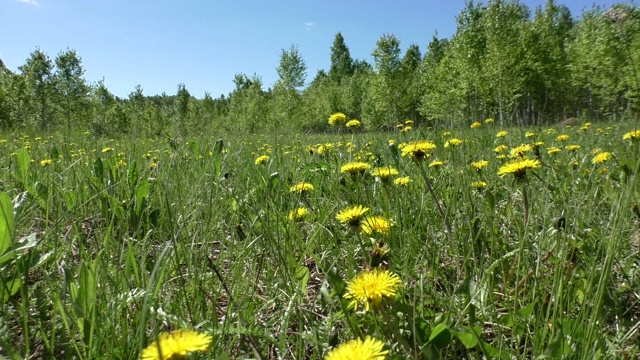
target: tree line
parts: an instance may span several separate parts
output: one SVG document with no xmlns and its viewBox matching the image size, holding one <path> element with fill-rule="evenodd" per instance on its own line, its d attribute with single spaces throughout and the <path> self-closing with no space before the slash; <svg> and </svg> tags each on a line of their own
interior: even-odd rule
<svg viewBox="0 0 640 360">
<path fill-rule="evenodd" d="M 273 87 L 266 89 L 259 75 L 235 74 L 235 88 L 228 94 L 214 98 L 208 93 L 201 99 L 192 96 L 184 84 L 179 84 L 175 95 L 146 96 L 140 85 L 126 98 L 115 97 L 102 82 L 91 84 L 85 80 L 81 57 L 73 50 L 62 51 L 53 59 L 39 49 L 33 51 L 17 73 L 10 72 L 0 59 L 0 127 L 4 129 L 26 129 L 34 131 L 89 131 L 98 136 L 129 134 L 140 136 L 159 136 L 169 131 L 173 134 L 194 134 L 212 130 L 254 132 L 267 131 L 327 131 L 327 116 L 336 112 L 345 113 L 349 118 L 361 120 L 367 130 L 393 129 L 397 123 L 409 119 L 436 127 L 467 126 L 473 122 L 491 118 L 504 126 L 513 125 L 548 124 L 570 117 L 578 117 L 588 120 L 638 118 L 640 90 L 640 12 L 635 4 L 618 4 L 608 9 L 596 6 L 584 11 L 578 21 L 574 19 L 568 8 L 551 0 L 533 11 L 516 0 L 492 0 L 485 3 L 470 1 L 456 18 L 457 28 L 451 39 L 439 38 L 437 32 L 427 43 L 423 53 L 418 45 L 412 43 L 402 53 L 400 40 L 392 34 L 381 35 L 372 52 L 373 63 L 352 58 L 342 33 L 337 33 L 330 49 L 330 69 L 321 70 L 307 83 L 307 67 L 296 45 L 283 49 L 277 69 L 278 79 Z"/>
</svg>

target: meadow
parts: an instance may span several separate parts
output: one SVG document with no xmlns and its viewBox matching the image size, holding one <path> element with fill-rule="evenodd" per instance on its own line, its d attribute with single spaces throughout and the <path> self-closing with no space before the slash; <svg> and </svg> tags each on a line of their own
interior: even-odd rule
<svg viewBox="0 0 640 360">
<path fill-rule="evenodd" d="M 573 126 L 503 128 L 491 120 L 463 129 L 432 129 L 405 121 L 395 132 L 373 133 L 342 125 L 346 119 L 335 119 L 335 133 L 316 135 L 201 136 L 190 139 L 103 139 L 86 134 L 2 134 L 0 142 L 0 280 L 0 354 L 6 358 L 107 359 L 171 358 L 208 359 L 351 359 L 355 358 L 382 359 L 583 359 L 631 359 L 640 357 L 640 281 L 638 185 L 640 133 L 632 122 L 580 123 Z"/>
</svg>

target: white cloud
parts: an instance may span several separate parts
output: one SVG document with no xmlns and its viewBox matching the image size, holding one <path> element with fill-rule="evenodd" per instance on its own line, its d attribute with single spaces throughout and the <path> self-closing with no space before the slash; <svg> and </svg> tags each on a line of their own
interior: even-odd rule
<svg viewBox="0 0 640 360">
<path fill-rule="evenodd" d="M 312 22 L 305 22 L 304 25 L 306 30 L 311 30 L 315 24 Z"/>
<path fill-rule="evenodd" d="M 37 0 L 18 0 L 18 1 L 32 5 L 36 6 L 40 6 L 40 5 Z"/>
</svg>

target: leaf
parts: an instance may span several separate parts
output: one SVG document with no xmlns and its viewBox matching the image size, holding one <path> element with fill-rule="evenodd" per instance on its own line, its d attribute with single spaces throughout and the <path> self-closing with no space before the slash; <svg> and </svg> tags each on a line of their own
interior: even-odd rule
<svg viewBox="0 0 640 360">
<path fill-rule="evenodd" d="M 214 154 L 218 155 L 221 154 L 224 146 L 224 142 L 223 139 L 219 139 L 215 142 L 214 147 L 214 151 L 213 149 Z"/>
<path fill-rule="evenodd" d="M 474 348 L 478 343 L 478 341 L 477 337 L 473 334 L 467 332 L 461 331 L 463 332 L 453 332 L 453 335 L 460 340 L 463 345 L 468 349 Z"/>
<path fill-rule="evenodd" d="M 136 187 L 139 178 L 138 175 L 137 163 L 134 159 L 129 167 L 128 171 L 128 175 L 129 187 L 132 192 Z"/>
<path fill-rule="evenodd" d="M 306 294 L 307 290 L 307 285 L 310 275 L 309 269 L 305 266 L 300 266 L 296 271 L 296 280 L 298 280 L 300 285 L 300 289 L 302 293 Z"/>
<path fill-rule="evenodd" d="M 449 329 L 444 323 L 439 323 L 441 324 L 436 325 L 432 331 L 430 335 L 428 340 L 427 345 L 435 345 L 438 349 L 442 349 L 446 347 L 450 343 L 452 339 L 452 335 Z"/>
<path fill-rule="evenodd" d="M 147 197 L 148 197 L 150 192 L 150 188 L 149 181 L 145 179 L 141 181 L 136 190 L 136 196 L 135 213 L 140 214 L 142 209 L 146 202 Z"/>
<path fill-rule="evenodd" d="M 18 152 L 17 157 L 17 168 L 18 180 L 25 186 L 28 181 L 28 176 L 31 159 L 27 149 L 23 148 Z"/>
<path fill-rule="evenodd" d="M 327 280 L 333 289 L 333 293 L 336 294 L 341 294 L 343 291 L 346 285 L 345 281 L 342 278 L 335 267 L 331 267 L 327 273 Z"/>
<path fill-rule="evenodd" d="M 15 230 L 15 222 L 13 210 L 13 204 L 10 197 L 5 193 L 0 193 L 0 255 L 4 254 L 6 250 L 10 247 L 12 243 Z"/>
<path fill-rule="evenodd" d="M 104 176 L 104 165 L 100 157 L 99 157 L 94 161 L 93 168 L 93 175 L 102 181 Z"/>
</svg>

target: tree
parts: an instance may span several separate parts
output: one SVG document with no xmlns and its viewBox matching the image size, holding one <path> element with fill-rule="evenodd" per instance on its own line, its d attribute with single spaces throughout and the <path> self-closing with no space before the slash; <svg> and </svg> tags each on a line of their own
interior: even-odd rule
<svg viewBox="0 0 640 360">
<path fill-rule="evenodd" d="M 73 118 L 85 113 L 88 103 L 89 89 L 84 78 L 84 70 L 81 64 L 81 59 L 74 50 L 68 50 L 59 54 L 55 59 L 56 69 L 54 76 L 54 81 L 58 102 L 62 110 L 67 126 L 67 130 L 70 131 L 72 126 Z"/>
<path fill-rule="evenodd" d="M 344 41 L 343 35 L 339 31 L 335 36 L 331 51 L 331 66 L 328 74 L 331 79 L 339 84 L 345 79 L 353 75 L 354 68 L 353 67 L 353 62 L 349 50 Z"/>
<path fill-rule="evenodd" d="M 385 34 L 377 41 L 376 46 L 372 53 L 374 60 L 374 67 L 376 75 L 370 84 L 364 106 L 364 111 L 371 124 L 376 127 L 385 126 L 392 129 L 399 120 L 399 111 L 398 106 L 400 95 L 400 86 L 398 82 L 400 71 L 400 41 L 393 35 Z"/>
<path fill-rule="evenodd" d="M 36 122 L 41 129 L 44 130 L 51 126 L 52 115 L 50 109 L 52 86 L 52 76 L 53 64 L 49 56 L 37 48 L 35 51 L 31 53 L 25 64 L 19 68 L 25 79 L 25 83 L 28 97 L 26 105 L 29 107 L 31 113 L 35 115 Z"/>
<path fill-rule="evenodd" d="M 297 90 L 304 86 L 306 78 L 306 63 L 300 54 L 296 45 L 292 45 L 288 51 L 282 50 L 280 61 L 277 71 L 279 79 L 276 85 L 288 90 Z"/>
</svg>

